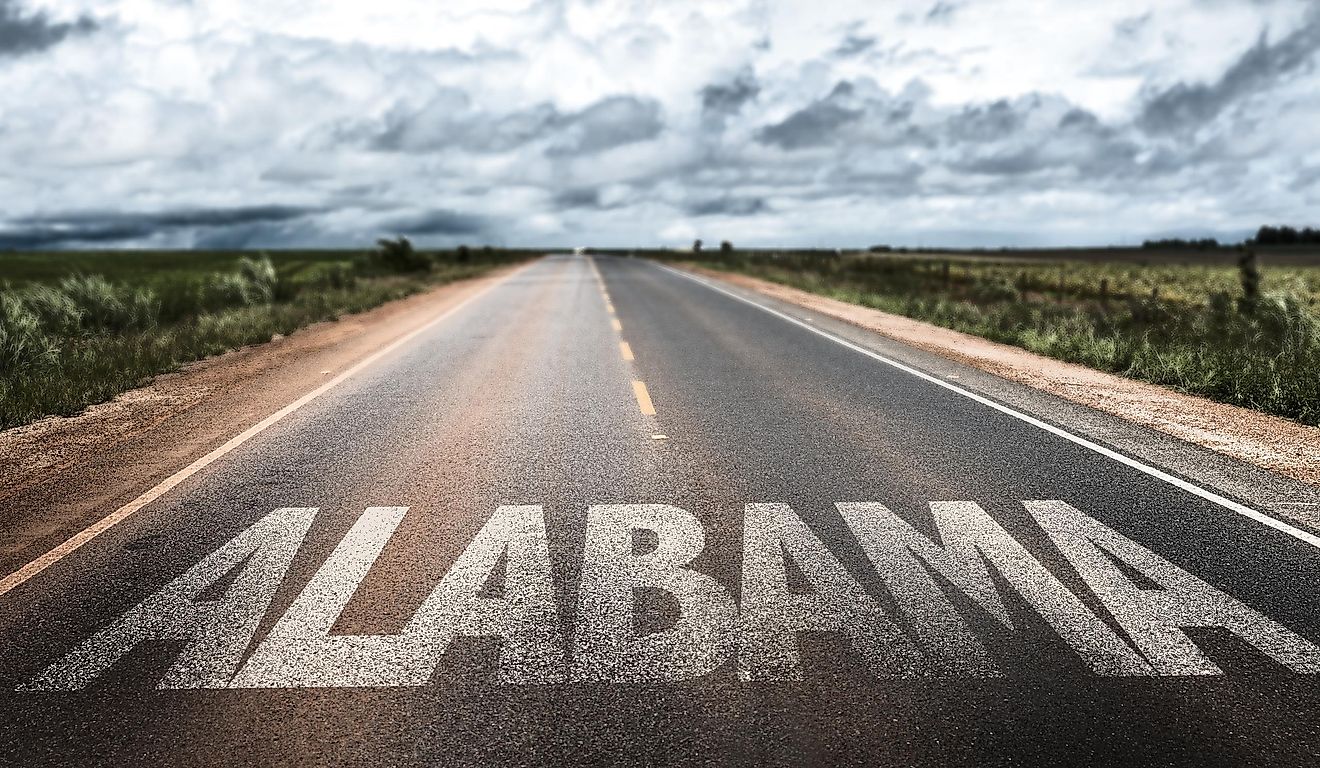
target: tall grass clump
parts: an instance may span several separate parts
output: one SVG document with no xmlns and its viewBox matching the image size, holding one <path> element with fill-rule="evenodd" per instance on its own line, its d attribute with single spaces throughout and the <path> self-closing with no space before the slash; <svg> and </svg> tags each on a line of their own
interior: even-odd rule
<svg viewBox="0 0 1320 768">
<path fill-rule="evenodd" d="M 143 329 L 154 325 L 159 316 L 160 304 L 154 292 L 149 289 L 114 285 L 98 275 L 68 277 L 60 282 L 58 289 L 77 310 L 80 314 L 82 327 L 87 330 L 103 330 L 118 331 Z M 30 303 L 31 299 L 24 297 L 25 302 Z"/>
<path fill-rule="evenodd" d="M 0 294 L 0 366 L 6 371 L 19 371 L 42 367 L 56 356 L 58 347 L 54 336 L 46 332 L 40 317 L 30 309 L 20 296 L 7 293 Z"/>
</svg>

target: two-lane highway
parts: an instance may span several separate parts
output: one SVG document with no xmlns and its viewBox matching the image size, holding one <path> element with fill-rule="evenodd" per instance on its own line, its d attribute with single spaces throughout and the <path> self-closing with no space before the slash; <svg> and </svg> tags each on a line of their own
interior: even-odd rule
<svg viewBox="0 0 1320 768">
<path fill-rule="evenodd" d="M 1311 765 L 1320 755 L 1320 553 L 1312 532 L 1253 513 L 1251 498 L 1227 500 L 1035 419 L 925 378 L 830 335 L 648 261 L 555 255 L 533 263 L 188 474 L 173 488 L 0 594 L 0 763 L 329 764 L 1060 764 Z"/>
</svg>

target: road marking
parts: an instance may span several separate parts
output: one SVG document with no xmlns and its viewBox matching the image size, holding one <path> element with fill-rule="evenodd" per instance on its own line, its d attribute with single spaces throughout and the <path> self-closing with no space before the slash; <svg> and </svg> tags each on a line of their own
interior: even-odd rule
<svg viewBox="0 0 1320 768">
<path fill-rule="evenodd" d="M 900 362 L 875 352 L 764 304 L 717 285 L 704 278 L 661 264 L 655 264 L 658 268 L 694 282 L 763 311 L 877 361 L 917 377 L 1036 427 L 1222 507 L 1286 534 L 1320 550 L 1320 536 L 1296 527 L 1106 447 Z"/>
<path fill-rule="evenodd" d="M 614 331 L 618 333 L 622 333 L 622 325 L 616 315 L 615 308 L 611 300 L 598 267 L 594 259 L 590 259 L 589 263 L 598 283 L 607 311 L 611 317 L 611 324 Z M 645 384 L 639 380 L 633 380 L 632 385 L 640 410 L 644 415 L 651 416 L 656 415 L 655 408 Z M 629 343 L 621 339 L 619 343 L 620 355 L 625 362 L 632 362 L 636 359 Z M 652 439 L 668 439 L 662 435 L 653 435 Z"/>
<path fill-rule="evenodd" d="M 734 661 L 743 681 L 801 680 L 813 654 L 800 653 L 807 633 L 852 654 L 880 678 L 970 680 L 1005 676 L 1005 643 L 1040 647 L 1042 629 L 1074 652 L 1094 676 L 1135 678 L 1224 675 L 1226 670 L 1202 652 L 1190 631 L 1206 627 L 1229 633 L 1296 674 L 1320 674 L 1320 646 L 1062 501 L 1024 501 L 1023 507 L 1066 560 L 1066 581 L 972 501 L 930 502 L 936 537 L 917 530 L 881 503 L 835 503 L 847 530 L 861 547 L 865 561 L 850 569 L 836 555 L 837 538 L 824 539 L 787 503 L 752 503 L 743 507 L 741 580 L 736 601 L 728 583 L 694 565 L 706 549 L 707 531 L 698 517 L 676 506 L 658 504 L 590 505 L 582 550 L 557 555 L 581 558 L 574 613 L 563 623 L 542 505 L 499 506 L 401 630 L 386 634 L 343 634 L 333 629 L 394 536 L 407 507 L 368 507 L 281 616 L 274 615 L 275 595 L 298 582 L 289 569 L 318 513 L 315 507 L 277 509 L 64 654 L 18 691 L 73 691 L 89 687 L 145 642 L 178 644 L 158 689 L 426 686 L 454 641 L 464 637 L 492 637 L 502 644 L 493 668 L 502 684 L 686 680 L 713 673 Z M 643 631 L 637 619 L 656 615 L 656 591 L 677 610 L 666 629 Z M 878 577 L 895 600 L 881 604 L 864 586 Z M 245 662 L 244 655 L 260 625 L 274 624 Z M 958 606 L 978 604 L 983 621 L 967 622 Z M 498 595 L 488 591 L 498 575 Z"/>
<path fill-rule="evenodd" d="M 651 436 L 653 440 L 667 440 L 669 436 L 662 434 L 654 434 Z"/>
<path fill-rule="evenodd" d="M 641 380 L 634 380 L 632 383 L 633 389 L 641 411 L 645 415 L 654 416 L 656 412 L 648 391 L 646 385 Z"/>
<path fill-rule="evenodd" d="M 223 688 L 238 670 L 243 657 L 316 516 L 317 508 L 285 508 L 276 510 L 92 636 L 26 686 L 26 690 L 77 690 L 85 687 L 144 641 L 169 641 L 185 643 L 159 685 L 165 688 Z M 238 569 L 237 577 L 216 600 L 198 600 L 201 595 Z"/>
<path fill-rule="evenodd" d="M 426 323 L 377 351 L 334 378 L 282 408 L 167 478 L 105 517 L 99 520 L 48 552 L 0 580 L 0 597 L 23 584 L 144 507 L 150 504 L 201 470 L 223 457 L 249 440 L 418 336 L 426 332 L 535 264 L 531 262 L 496 280 Z"/>
<path fill-rule="evenodd" d="M 572 680 L 610 683 L 693 680 L 723 665 L 736 651 L 737 607 L 728 589 L 711 577 L 688 567 L 705 548 L 705 531 L 697 516 L 674 506 L 654 504 L 593 505 L 588 512 L 575 623 Z M 665 591 L 676 604 L 679 616 L 668 629 L 657 631 L 639 631 L 636 620 L 641 589 Z M 655 545 L 639 555 L 634 543 L 638 530 L 646 530 L 655 537 Z"/>
<path fill-rule="evenodd" d="M 566 654 L 555 597 L 543 509 L 538 505 L 499 507 L 398 635 L 354 635 L 331 632 L 336 620 L 356 590 L 347 585 L 340 572 L 345 566 L 364 574 L 369 571 L 398 520 L 385 520 L 364 532 L 362 545 L 351 541 L 344 555 L 327 562 L 230 683 L 230 688 L 426 686 L 454 639 L 480 635 L 501 639 L 498 680 L 505 684 L 542 685 L 565 681 Z M 499 596 L 487 596 L 488 586 L 498 572 L 502 582 Z"/>
</svg>

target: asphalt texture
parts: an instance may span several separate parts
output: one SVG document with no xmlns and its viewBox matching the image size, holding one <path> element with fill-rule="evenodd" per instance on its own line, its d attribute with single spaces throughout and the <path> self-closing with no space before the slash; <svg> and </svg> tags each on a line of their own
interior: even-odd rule
<svg viewBox="0 0 1320 768">
<path fill-rule="evenodd" d="M 739 765 L 1314 765 L 1320 758 L 1320 681 L 1304 659 L 1320 635 L 1320 549 L 1029 424 L 867 356 L 647 261 L 552 255 L 537 262 L 252 439 L 0 600 L 0 764 Z M 241 658 L 251 658 L 369 507 L 409 508 L 353 589 L 330 634 L 392 636 L 405 632 L 501 505 L 541 505 L 552 612 L 509 625 L 560 650 L 540 679 L 503 655 L 507 642 L 439 611 L 454 637 L 411 684 L 222 686 L 161 688 L 188 664 L 188 646 L 243 620 L 235 615 L 190 631 L 187 611 L 164 611 L 179 635 L 147 631 L 73 690 L 33 690 L 52 668 L 279 508 L 317 508 L 287 567 L 244 553 L 191 600 L 205 606 L 254 587 L 246 572 L 274 572 L 272 598 Z M 579 628 L 613 605 L 601 591 L 613 572 L 598 566 L 585 542 L 591 506 L 646 504 L 684 509 L 705 535 L 687 569 L 710 579 L 743 611 L 742 625 L 714 630 L 693 648 L 719 656 L 698 675 L 681 674 L 681 655 L 645 652 L 632 678 L 577 677 Z M 950 541 L 931 503 L 972 502 L 1023 547 L 1015 562 L 981 553 L 962 563 L 983 563 L 1012 625 L 1000 621 L 928 557 L 918 563 L 993 660 L 996 674 L 959 674 L 961 658 L 945 649 L 943 674 L 880 674 L 867 660 L 874 627 L 892 625 L 928 658 L 939 657 L 940 628 L 914 627 L 913 587 L 880 570 L 835 504 L 877 501 L 932 542 Z M 1172 656 L 1211 664 L 1216 674 L 1100 674 L 1061 627 L 1086 610 L 1143 665 L 1154 657 L 1114 608 L 1116 598 L 1079 571 L 1022 502 L 1060 500 L 1101 526 L 1209 589 L 1144 620 L 1182 625 Z M 757 679 L 763 659 L 739 657 L 753 632 L 748 555 L 748 504 L 785 504 L 829 553 L 818 557 L 800 534 L 785 542 L 784 580 L 793 595 L 843 594 L 810 564 L 836 560 L 849 588 L 878 608 L 859 635 L 815 625 L 779 637 L 799 655 L 795 679 Z M 627 622 L 611 631 L 637 643 L 683 624 L 682 600 L 655 585 L 635 588 Z M 1178 617 L 1223 599 L 1297 636 L 1271 655 L 1242 637 L 1250 631 Z M 1058 622 L 1019 586 L 1024 560 L 1043 568 L 1080 604 Z M 479 582 L 487 599 L 532 595 L 512 575 L 541 561 L 511 548 Z M 1101 554 L 1141 595 L 1177 591 L 1111 545 Z M 383 680 L 416 663 L 412 656 L 382 653 L 362 663 Z M 659 548 L 665 532 L 632 530 L 632 555 Z M 275 669 L 315 667 L 315 659 L 276 656 Z M 655 413 L 644 413 L 635 382 L 643 383 Z"/>
</svg>

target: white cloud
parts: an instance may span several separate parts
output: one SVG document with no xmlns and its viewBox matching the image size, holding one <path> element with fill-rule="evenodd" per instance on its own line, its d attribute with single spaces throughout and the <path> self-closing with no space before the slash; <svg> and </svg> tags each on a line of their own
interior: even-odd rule
<svg viewBox="0 0 1320 768">
<path fill-rule="evenodd" d="M 222 0 L 0 1 L 58 31 L 0 63 L 0 242 L 22 243 L 22 221 L 112 210 L 146 213 L 269 205 L 307 209 L 305 218 L 243 230 L 253 238 L 367 242 L 389 224 L 423 222 L 423 241 L 653 244 L 656 239 L 820 244 L 1117 241 L 1174 229 L 1245 230 L 1269 220 L 1302 223 L 1320 195 L 1320 138 L 1301 128 L 1320 119 L 1312 33 L 1320 36 L 1320 14 L 1308 0 L 1115 0 L 1101 4 L 1030 0 L 867 2 L 523 0 L 436 3 L 429 0 L 375 0 L 368 4 Z M 148 240 L 184 245 L 215 236 L 227 225 L 166 227 Z"/>
</svg>

